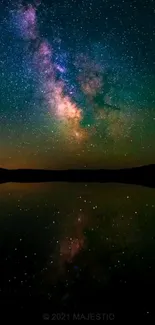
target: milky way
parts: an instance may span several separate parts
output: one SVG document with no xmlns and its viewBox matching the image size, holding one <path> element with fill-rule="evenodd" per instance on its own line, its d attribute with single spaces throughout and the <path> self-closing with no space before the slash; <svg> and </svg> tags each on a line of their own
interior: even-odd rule
<svg viewBox="0 0 155 325">
<path fill-rule="evenodd" d="M 75 138 L 79 141 L 87 139 L 92 135 L 92 128 L 88 129 L 82 129 L 80 123 L 83 118 L 83 109 L 77 105 L 75 101 L 71 97 L 71 95 L 65 94 L 65 83 L 63 79 L 57 79 L 57 70 L 63 74 L 65 71 L 64 67 L 55 63 L 52 56 L 53 50 L 49 42 L 40 36 L 37 18 L 37 7 L 30 5 L 25 6 L 20 6 L 15 15 L 15 20 L 21 36 L 26 40 L 33 42 L 31 48 L 33 52 L 34 62 L 38 71 L 38 77 L 40 81 L 40 92 L 42 93 L 45 100 L 48 104 L 49 111 L 58 121 L 63 122 L 61 132 L 65 130 L 65 134 L 68 138 L 73 140 Z M 90 111 L 95 112 L 95 108 L 97 108 L 97 116 L 101 120 L 103 115 L 99 113 L 96 96 L 100 96 L 102 100 L 99 106 L 104 113 L 104 120 L 106 120 L 107 128 L 107 135 L 116 139 L 117 135 L 124 136 L 124 128 L 120 126 L 128 118 L 116 113 L 113 120 L 113 110 L 115 110 L 115 106 L 109 105 L 104 101 L 107 85 L 107 79 L 105 67 L 98 63 L 94 59 L 90 60 L 88 56 L 78 54 L 75 66 L 78 68 L 77 77 L 81 91 L 84 95 Z M 107 105 L 109 109 L 108 115 L 104 112 Z"/>
<path fill-rule="evenodd" d="M 154 37 L 154 14 L 152 1 L 146 1 L 145 13 L 150 22 L 149 27 L 145 22 L 136 0 L 134 5 L 128 2 L 119 3 L 98 0 L 96 4 L 92 1 L 66 2 L 65 3 L 45 1 L 22 2 L 16 3 L 10 0 L 9 5 L 3 5 L 1 24 L 2 47 L 0 63 L 1 87 L 0 93 L 1 103 L 1 162 L 2 166 L 40 166 L 53 168 L 70 167 L 105 166 L 105 167 L 130 165 L 151 162 L 155 155 L 153 143 L 155 118 L 154 105 L 155 101 L 154 86 L 154 63 L 153 54 L 155 50 L 153 43 Z"/>
<path fill-rule="evenodd" d="M 59 64 L 57 64 L 53 61 L 52 54 L 53 50 L 50 44 L 45 39 L 41 37 L 38 31 L 37 16 L 37 8 L 31 5 L 27 5 L 19 8 L 15 14 L 15 20 L 17 23 L 17 27 L 19 28 L 20 34 L 25 40 L 33 41 L 32 47 L 33 51 L 35 65 L 37 66 L 38 74 L 41 86 L 40 90 L 43 95 L 46 102 L 48 103 L 49 111 L 57 119 L 64 122 L 67 129 L 69 133 L 69 137 L 76 138 L 80 141 L 84 138 L 84 133 L 81 129 L 80 124 L 82 117 L 82 111 L 76 104 L 68 94 L 67 96 L 64 92 L 65 85 L 63 80 L 56 80 L 57 70 L 62 73 L 66 70 Z"/>
</svg>

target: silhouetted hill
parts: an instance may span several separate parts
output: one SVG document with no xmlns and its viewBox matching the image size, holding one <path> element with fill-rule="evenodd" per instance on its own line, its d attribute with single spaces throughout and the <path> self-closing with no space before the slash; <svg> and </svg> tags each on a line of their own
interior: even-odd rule
<svg viewBox="0 0 155 325">
<path fill-rule="evenodd" d="M 0 169 L 0 182 L 87 182 L 85 183 L 92 182 L 96 182 L 105 183 L 110 182 L 115 183 L 121 183 L 134 184 L 152 187 L 155 187 L 155 165 L 147 165 L 149 166 L 144 166 L 132 168 L 122 169 L 117 170 L 103 169 L 89 169 L 57 170 L 44 170 L 28 169 L 6 170 Z"/>
</svg>

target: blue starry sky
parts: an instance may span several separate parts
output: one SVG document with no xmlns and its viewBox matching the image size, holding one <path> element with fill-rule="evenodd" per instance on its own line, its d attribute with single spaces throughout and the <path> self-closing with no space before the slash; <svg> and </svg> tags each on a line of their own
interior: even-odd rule
<svg viewBox="0 0 155 325">
<path fill-rule="evenodd" d="M 1 45 L 0 58 L 0 163 L 1 167 L 14 168 L 103 168 L 128 167 L 145 164 L 155 163 L 155 149 L 154 145 L 155 131 L 155 4 L 153 0 L 114 0 L 100 0 L 32 1 L 31 6 L 36 7 L 37 25 L 39 32 L 38 40 L 47 40 L 52 49 L 52 61 L 63 69 L 56 74 L 56 78 L 64 83 L 64 92 L 80 108 L 82 115 L 79 128 L 81 132 L 87 133 L 87 137 L 80 141 L 72 137 L 73 132 L 54 117 L 42 93 L 40 86 L 40 77 L 34 65 L 33 59 L 37 44 L 21 37 L 16 17 L 19 6 L 25 8 L 31 4 L 26 1 L 13 1 L 1 1 L 0 22 Z M 95 81 L 103 80 L 101 87 L 94 92 L 91 87 L 91 94 L 82 89 L 89 84 L 95 85 Z"/>
</svg>

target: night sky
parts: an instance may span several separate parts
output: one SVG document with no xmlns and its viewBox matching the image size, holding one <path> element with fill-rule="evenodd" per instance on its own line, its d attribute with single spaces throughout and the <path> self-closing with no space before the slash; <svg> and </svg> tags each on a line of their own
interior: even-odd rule
<svg viewBox="0 0 155 325">
<path fill-rule="evenodd" d="M 107 168 L 123 167 L 155 163 L 155 148 L 154 144 L 155 132 L 155 4 L 153 0 L 70 0 L 62 1 L 38 0 L 30 2 L 24 1 L 7 1 L 1 0 L 0 9 L 0 33 L 1 37 L 0 48 L 0 166 L 10 168 L 96 168 L 100 167 Z"/>
</svg>

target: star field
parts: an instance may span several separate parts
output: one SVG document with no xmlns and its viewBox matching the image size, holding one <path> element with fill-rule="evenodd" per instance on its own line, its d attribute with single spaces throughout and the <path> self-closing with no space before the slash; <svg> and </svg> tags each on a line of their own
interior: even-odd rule
<svg viewBox="0 0 155 325">
<path fill-rule="evenodd" d="M 29 313 L 29 304 L 33 305 L 32 315 L 39 318 L 44 312 L 55 313 L 57 303 L 63 311 L 68 305 L 70 313 L 76 309 L 86 311 L 87 304 L 93 312 L 96 305 L 98 311 L 108 311 L 108 303 L 115 316 L 120 309 L 130 307 L 130 315 L 134 316 L 134 307 L 136 301 L 140 302 L 140 312 L 136 304 L 135 316 L 144 317 L 147 312 L 153 316 L 154 309 L 151 305 L 152 298 L 151 294 L 154 290 L 154 249 L 155 245 L 154 226 L 154 212 L 155 208 L 154 189 L 138 186 L 118 184 L 76 184 L 58 183 L 27 184 L 7 183 L 1 185 L 1 196 L 0 207 L 3 212 L 0 219 L 1 227 L 1 261 L 0 298 L 15 301 L 18 306 L 18 314 L 20 311 Z M 24 299 L 28 302 L 25 308 Z M 34 310 L 37 304 L 37 311 Z"/>
<path fill-rule="evenodd" d="M 11 168 L 29 167 L 36 168 L 49 168 L 120 167 L 154 163 L 155 159 L 154 139 L 155 131 L 155 24 L 155 6 L 152 0 L 142 1 L 105 1 L 99 0 L 95 1 L 59 1 L 38 0 L 30 2 L 24 1 L 2 1 L 0 19 L 1 44 L 0 65 L 0 78 L 1 82 L 0 95 L 0 156 L 1 166 Z"/>
</svg>

